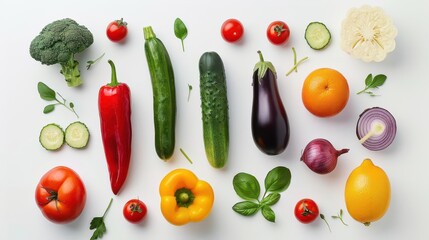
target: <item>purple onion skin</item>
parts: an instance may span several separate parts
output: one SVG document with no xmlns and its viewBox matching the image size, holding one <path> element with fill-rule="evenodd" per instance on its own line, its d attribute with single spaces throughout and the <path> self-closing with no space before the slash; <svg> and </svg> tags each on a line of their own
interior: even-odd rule
<svg viewBox="0 0 429 240">
<path fill-rule="evenodd" d="M 349 151 L 349 149 L 336 150 L 330 142 L 325 139 L 320 138 L 312 140 L 308 143 L 304 150 L 300 159 L 302 161 L 314 172 L 320 174 L 326 174 L 332 172 L 335 168 L 337 164 L 337 160 L 339 156 Z"/>
</svg>

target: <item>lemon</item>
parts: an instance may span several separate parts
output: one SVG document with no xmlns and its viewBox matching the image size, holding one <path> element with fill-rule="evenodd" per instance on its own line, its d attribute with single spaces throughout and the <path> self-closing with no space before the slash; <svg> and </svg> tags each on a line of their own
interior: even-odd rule
<svg viewBox="0 0 429 240">
<path fill-rule="evenodd" d="M 359 222 L 363 223 L 368 226 L 372 222 L 376 221 L 383 217 L 387 211 L 389 206 L 391 194 L 390 183 L 389 179 L 384 170 L 379 167 L 374 165 L 370 159 L 364 159 L 362 163 L 350 173 L 345 186 L 345 199 L 347 210 L 352 218 Z"/>
</svg>

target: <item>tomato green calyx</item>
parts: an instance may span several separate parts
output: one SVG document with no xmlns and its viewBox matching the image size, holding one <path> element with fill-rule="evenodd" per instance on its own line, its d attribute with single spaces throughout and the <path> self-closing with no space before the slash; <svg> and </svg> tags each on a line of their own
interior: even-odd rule
<svg viewBox="0 0 429 240">
<path fill-rule="evenodd" d="M 121 19 L 117 20 L 114 21 L 119 25 L 117 26 L 127 26 L 127 22 L 124 21 L 122 17 Z"/>
<path fill-rule="evenodd" d="M 136 203 L 132 203 L 131 205 L 130 203 L 130 209 L 133 215 L 135 212 L 142 213 L 142 207 L 141 209 L 140 204 Z"/>
<path fill-rule="evenodd" d="M 115 87 L 119 85 L 119 82 L 117 81 L 116 70 L 115 66 L 112 60 L 109 59 L 108 62 L 110 64 L 112 73 L 111 74 L 111 81 L 108 85 L 108 86 L 113 87 Z"/>
<path fill-rule="evenodd" d="M 193 202 L 195 198 L 195 197 L 191 190 L 190 190 L 186 188 L 181 188 L 177 190 L 176 190 L 175 194 L 176 200 L 177 205 L 180 207 L 184 207 L 188 208 Z"/>
<path fill-rule="evenodd" d="M 269 70 L 277 77 L 276 71 L 273 64 L 272 63 L 268 61 L 264 61 L 264 59 L 261 51 L 259 49 L 257 52 L 259 55 L 260 61 L 256 64 L 254 68 L 254 72 L 258 71 L 258 81 L 260 82 L 262 78 L 266 75 L 267 70 Z"/>
<path fill-rule="evenodd" d="M 283 24 L 280 25 L 276 25 L 274 28 L 275 33 L 276 31 L 277 36 L 280 36 L 282 33 L 283 32 L 287 30 L 285 29 Z"/>
<path fill-rule="evenodd" d="M 306 216 L 314 214 L 311 210 L 308 209 L 306 205 L 304 205 L 304 210 L 301 214 L 302 216 Z"/>
</svg>

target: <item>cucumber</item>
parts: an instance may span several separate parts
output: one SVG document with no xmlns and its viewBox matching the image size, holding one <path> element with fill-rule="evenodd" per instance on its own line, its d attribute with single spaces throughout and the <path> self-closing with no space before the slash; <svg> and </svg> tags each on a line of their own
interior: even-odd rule
<svg viewBox="0 0 429 240">
<path fill-rule="evenodd" d="M 154 126 L 155 136 L 155 147 L 157 155 L 163 160 L 168 160 L 173 154 L 175 146 L 175 135 L 176 113 L 176 99 L 174 75 L 171 61 L 168 53 L 164 45 L 161 40 L 157 38 L 151 26 L 143 27 L 145 42 L 144 46 L 146 57 L 151 79 L 153 95 Z"/>
<path fill-rule="evenodd" d="M 311 48 L 316 50 L 320 50 L 324 48 L 329 44 L 331 37 L 330 31 L 328 29 L 323 23 L 319 22 L 312 22 L 310 23 L 309 23 L 305 31 L 305 38 L 308 44 Z"/>
<path fill-rule="evenodd" d="M 64 132 L 62 128 L 58 125 L 54 123 L 51 123 L 46 125 L 41 129 L 39 137 L 39 141 L 44 148 L 51 151 L 58 150 L 64 143 Z"/>
<path fill-rule="evenodd" d="M 199 62 L 200 80 L 200 89 L 201 105 L 203 128 L 203 133 L 206 156 L 211 166 L 216 168 L 220 168 L 224 167 L 228 159 L 229 143 L 229 118 L 226 80 L 223 62 L 220 56 L 215 52 L 205 52 L 200 58 Z"/>
<path fill-rule="evenodd" d="M 68 146 L 73 147 L 71 148 L 81 149 L 86 147 L 89 141 L 90 134 L 88 129 L 86 125 L 79 121 L 77 121 L 70 124 L 69 125 L 65 130 L 65 142 L 66 142 Z"/>
</svg>

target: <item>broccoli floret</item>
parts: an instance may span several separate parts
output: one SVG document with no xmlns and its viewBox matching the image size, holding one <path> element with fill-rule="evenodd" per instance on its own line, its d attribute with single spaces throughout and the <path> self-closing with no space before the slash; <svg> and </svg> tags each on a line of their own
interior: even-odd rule
<svg viewBox="0 0 429 240">
<path fill-rule="evenodd" d="M 57 20 L 47 25 L 41 30 L 40 34 L 33 39 L 30 45 L 30 54 L 32 58 L 46 65 L 60 64 L 62 68 L 60 72 L 64 75 L 66 81 L 69 87 L 75 87 L 83 83 L 80 77 L 79 63 L 75 58 L 75 54 L 83 51 L 89 47 L 94 41 L 92 33 L 84 26 L 69 18 L 62 19 Z"/>
</svg>

